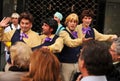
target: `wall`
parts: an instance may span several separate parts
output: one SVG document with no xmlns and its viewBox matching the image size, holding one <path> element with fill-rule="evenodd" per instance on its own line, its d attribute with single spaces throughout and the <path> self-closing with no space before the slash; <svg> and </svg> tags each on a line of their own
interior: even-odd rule
<svg viewBox="0 0 120 81">
<path fill-rule="evenodd" d="M 105 19 L 104 33 L 109 33 L 107 34 L 112 33 L 114 33 L 118 35 L 120 35 L 120 30 L 119 32 L 120 28 L 119 25 L 120 27 L 120 0 L 107 0 L 106 5 Z"/>
</svg>

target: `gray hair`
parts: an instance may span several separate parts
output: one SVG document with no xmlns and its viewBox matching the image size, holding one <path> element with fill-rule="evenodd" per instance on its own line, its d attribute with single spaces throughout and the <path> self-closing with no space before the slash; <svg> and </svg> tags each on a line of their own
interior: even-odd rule
<svg viewBox="0 0 120 81">
<path fill-rule="evenodd" d="M 24 68 L 25 69 L 29 68 L 30 58 L 31 53 L 32 55 L 32 50 L 31 49 L 28 45 L 23 42 L 16 42 L 14 46 L 13 44 L 10 49 L 11 57 L 12 62 L 13 60 L 13 65 L 19 67 L 20 68 Z"/>
<path fill-rule="evenodd" d="M 115 49 L 116 53 L 120 55 L 120 37 L 119 37 L 112 42 L 115 43 L 116 47 Z"/>
</svg>

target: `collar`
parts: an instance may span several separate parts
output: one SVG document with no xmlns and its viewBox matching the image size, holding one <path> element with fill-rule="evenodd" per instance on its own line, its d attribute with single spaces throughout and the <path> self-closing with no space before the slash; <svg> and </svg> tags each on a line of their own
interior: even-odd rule
<svg viewBox="0 0 120 81">
<path fill-rule="evenodd" d="M 46 38 L 45 37 L 44 41 L 49 42 L 51 42 L 53 39 L 55 35 L 53 33 L 52 35 L 48 37 L 47 35 Z"/>
<path fill-rule="evenodd" d="M 67 26 L 66 29 L 71 33 L 72 33 Z M 75 31 L 75 30 L 74 29 L 74 31 Z"/>
<path fill-rule="evenodd" d="M 52 38 L 56 35 L 53 34 L 48 37 L 51 38 Z"/>
<path fill-rule="evenodd" d="M 43 37 L 41 38 L 44 38 L 48 37 L 48 36 L 44 34 L 40 35 Z M 52 38 L 56 35 L 54 34 L 53 34 L 49 36 L 49 38 Z"/>
<path fill-rule="evenodd" d="M 28 34 L 33 30 L 29 29 L 31 30 L 28 31 L 24 33 L 28 35 Z M 22 29 L 20 32 L 21 33 L 23 33 Z"/>
<path fill-rule="evenodd" d="M 101 75 L 103 76 L 87 76 L 82 78 L 81 81 L 107 81 L 107 80 L 105 75 Z"/>
<path fill-rule="evenodd" d="M 13 26 L 11 26 L 13 29 L 20 29 L 20 25 L 18 24 L 17 28 L 12 24 L 11 25 Z"/>
<path fill-rule="evenodd" d="M 113 64 L 117 64 L 120 63 L 118 60 L 117 62 L 113 62 Z"/>
</svg>

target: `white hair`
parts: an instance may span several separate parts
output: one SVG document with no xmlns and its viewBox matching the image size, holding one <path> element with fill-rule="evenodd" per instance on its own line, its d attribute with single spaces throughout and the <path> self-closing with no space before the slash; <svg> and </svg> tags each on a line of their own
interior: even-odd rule
<svg viewBox="0 0 120 81">
<path fill-rule="evenodd" d="M 21 16 L 17 13 L 12 13 L 11 17 L 14 18 L 19 18 Z"/>
</svg>

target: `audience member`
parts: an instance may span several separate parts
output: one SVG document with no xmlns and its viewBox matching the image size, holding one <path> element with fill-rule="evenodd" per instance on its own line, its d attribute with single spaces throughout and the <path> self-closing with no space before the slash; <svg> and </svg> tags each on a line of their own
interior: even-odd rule
<svg viewBox="0 0 120 81">
<path fill-rule="evenodd" d="M 6 71 L 21 71 L 19 72 L 28 71 L 29 70 L 30 56 L 32 53 L 32 51 L 30 47 L 26 44 L 22 42 L 16 42 L 14 46 L 13 44 L 10 48 L 11 60 L 11 64 L 7 64 L 5 70 Z"/>
<path fill-rule="evenodd" d="M 54 15 L 54 19 L 58 22 L 58 26 L 55 34 L 58 35 L 59 35 L 59 32 L 64 29 L 65 29 L 61 23 L 62 19 L 63 19 L 63 15 L 59 12 L 56 12 Z"/>
<path fill-rule="evenodd" d="M 47 49 L 47 50 L 43 48 L 42 48 L 35 50 L 33 54 L 31 55 L 30 62 L 30 69 L 28 74 L 23 77 L 22 76 L 22 81 L 61 81 L 60 78 L 60 64 L 56 56 L 51 52 L 49 52 L 51 51 Z"/>
<path fill-rule="evenodd" d="M 112 56 L 113 63 L 120 72 L 120 37 L 116 39 L 115 39 L 109 49 L 110 53 Z"/>
<path fill-rule="evenodd" d="M 112 70 L 110 70 L 107 76 L 108 80 L 109 81 L 120 81 L 120 37 L 117 37 L 119 38 L 115 39 L 109 49 L 109 51 L 112 57 L 113 63 L 114 66 L 113 66 Z"/>
<path fill-rule="evenodd" d="M 0 81 L 21 81 L 21 77 L 27 72 L 14 72 L 10 71 L 8 72 L 0 72 Z"/>
<path fill-rule="evenodd" d="M 108 50 L 108 46 L 103 43 L 98 41 L 91 40 L 89 41 L 84 43 L 83 46 L 79 59 L 79 67 L 81 74 L 78 78 L 77 81 L 107 81 L 107 79 L 105 75 L 109 72 L 113 64 L 112 63 L 112 59 L 111 55 L 110 55 Z"/>
</svg>

